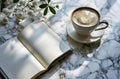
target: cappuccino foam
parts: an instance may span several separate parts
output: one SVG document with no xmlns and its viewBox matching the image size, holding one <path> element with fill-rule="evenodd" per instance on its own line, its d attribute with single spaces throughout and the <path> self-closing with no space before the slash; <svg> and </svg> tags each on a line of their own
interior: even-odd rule
<svg viewBox="0 0 120 79">
<path fill-rule="evenodd" d="M 97 23 L 99 19 L 97 13 L 91 10 L 90 10 L 82 9 L 84 10 L 79 10 L 75 12 L 74 13 L 72 17 L 73 21 L 78 25 L 86 27 L 95 26 L 93 25 L 97 24 Z"/>
</svg>

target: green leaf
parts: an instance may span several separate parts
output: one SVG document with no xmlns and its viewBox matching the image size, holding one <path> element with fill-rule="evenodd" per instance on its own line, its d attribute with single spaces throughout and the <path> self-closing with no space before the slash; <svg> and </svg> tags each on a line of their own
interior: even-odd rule
<svg viewBox="0 0 120 79">
<path fill-rule="evenodd" d="M 44 11 L 44 17 L 48 12 L 48 7 L 46 7 Z"/>
<path fill-rule="evenodd" d="M 49 7 L 50 11 L 54 14 L 56 14 L 56 12 L 54 8 L 50 6 Z"/>
<path fill-rule="evenodd" d="M 49 4 L 51 0 L 48 0 L 48 2 Z"/>
<path fill-rule="evenodd" d="M 16 3 L 20 0 L 13 0 L 13 3 Z"/>
<path fill-rule="evenodd" d="M 48 5 L 49 4 L 42 4 L 38 7 L 42 8 L 46 8 Z"/>
</svg>

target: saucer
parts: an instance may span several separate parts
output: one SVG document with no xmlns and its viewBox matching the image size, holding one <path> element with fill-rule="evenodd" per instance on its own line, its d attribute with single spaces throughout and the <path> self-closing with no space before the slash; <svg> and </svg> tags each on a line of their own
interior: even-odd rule
<svg viewBox="0 0 120 79">
<path fill-rule="evenodd" d="M 67 23 L 67 32 L 70 37 L 74 40 L 81 43 L 90 43 L 95 42 L 101 39 L 101 38 L 104 34 L 104 30 L 95 31 L 91 32 L 92 33 L 88 36 L 78 34 L 75 30 L 72 24 L 72 22 L 68 22 L 70 23 Z"/>
</svg>

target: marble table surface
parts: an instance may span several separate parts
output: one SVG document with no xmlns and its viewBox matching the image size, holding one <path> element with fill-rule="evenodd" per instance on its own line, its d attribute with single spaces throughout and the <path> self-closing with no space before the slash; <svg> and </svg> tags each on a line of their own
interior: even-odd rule
<svg viewBox="0 0 120 79">
<path fill-rule="evenodd" d="M 43 75 L 38 78 L 41 79 L 120 79 L 120 16 L 120 0 L 57 0 L 56 3 L 60 5 L 60 9 L 57 12 L 57 14 L 51 17 L 47 20 L 47 22 L 52 30 L 53 30 L 71 47 L 73 54 L 65 59 L 61 60 L 58 65 L 57 65 L 54 67 L 49 71 Z M 75 41 L 70 38 L 67 34 L 66 27 L 68 22 L 69 22 L 71 14 L 74 9 L 83 6 L 87 6 L 95 8 L 100 12 L 101 16 L 101 20 L 107 20 L 109 23 L 109 27 L 106 29 L 104 34 L 100 41 L 94 42 L 96 43 L 86 44 L 82 44 Z M 1 28 L 0 31 L 0 44 L 2 44 L 13 37 L 17 36 L 16 32 L 10 32 L 6 34 L 1 34 L 5 32 L 6 31 L 7 32 L 6 28 Z"/>
</svg>

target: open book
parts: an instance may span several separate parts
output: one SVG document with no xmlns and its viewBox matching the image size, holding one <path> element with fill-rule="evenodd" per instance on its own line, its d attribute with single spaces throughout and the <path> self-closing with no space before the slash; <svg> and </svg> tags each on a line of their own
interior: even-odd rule
<svg viewBox="0 0 120 79">
<path fill-rule="evenodd" d="M 70 53 L 71 52 L 67 53 L 65 52 L 68 52 L 70 48 L 69 47 L 58 35 L 47 26 L 48 25 L 43 22 L 38 22 L 40 23 L 35 23 L 30 25 L 23 30 L 18 36 L 18 38 L 21 42 L 32 54 L 40 63 L 43 67 L 42 71 L 43 70 L 45 70 L 49 67 L 55 63 L 55 61 L 56 61 L 64 57 Z"/>
<path fill-rule="evenodd" d="M 12 39 L 7 43 L 1 47 L 0 46 L 1 53 L 2 51 L 0 58 L 0 67 L 3 68 L 3 69 L 6 74 L 11 79 L 30 79 L 30 78 L 34 79 L 40 74 L 44 71 L 51 67 L 52 67 L 52 65 L 56 64 L 56 62 L 64 57 L 69 54 L 70 54 L 70 47 L 53 31 L 43 22 L 35 22 L 24 28 L 24 29 L 17 37 L 17 38 Z"/>
</svg>

